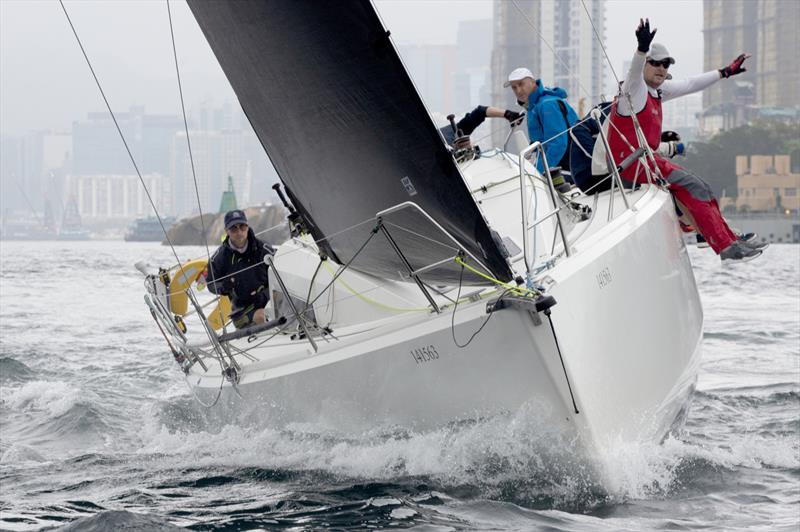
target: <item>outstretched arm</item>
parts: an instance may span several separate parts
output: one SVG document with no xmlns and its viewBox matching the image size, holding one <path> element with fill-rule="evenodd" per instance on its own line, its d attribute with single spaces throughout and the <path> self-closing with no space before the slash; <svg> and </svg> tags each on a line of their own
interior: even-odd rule
<svg viewBox="0 0 800 532">
<path fill-rule="evenodd" d="M 667 101 L 682 96 L 703 90 L 716 82 L 720 79 L 719 71 L 715 70 L 680 80 L 665 80 L 660 88 L 661 92 L 662 101 Z"/>
<path fill-rule="evenodd" d="M 520 113 L 491 106 L 478 106 L 466 114 L 455 126 L 465 135 L 470 135 L 479 126 L 483 123 L 486 117 L 493 118 L 504 118 L 513 124 L 521 119 L 524 115 Z"/>
<path fill-rule="evenodd" d="M 521 121 L 525 114 L 515 111 L 502 109 L 497 107 L 489 106 L 486 112 L 486 116 L 492 118 L 504 118 L 514 125 L 517 125 L 514 123 Z"/>
<path fill-rule="evenodd" d="M 616 110 L 619 114 L 627 116 L 638 113 L 645 107 L 647 99 L 647 87 L 645 83 L 643 74 L 646 55 L 657 30 L 650 31 L 649 19 L 641 19 L 635 33 L 637 40 L 637 50 L 632 58 L 631 65 L 625 80 L 620 88 L 620 95 Z"/>
<path fill-rule="evenodd" d="M 682 80 L 665 80 L 661 87 L 662 93 L 662 100 L 667 101 L 684 95 L 703 90 L 721 79 L 736 75 L 746 71 L 747 69 L 743 67 L 744 61 L 752 55 L 744 53 L 741 54 L 728 65 L 720 69 L 711 71 Z"/>
</svg>

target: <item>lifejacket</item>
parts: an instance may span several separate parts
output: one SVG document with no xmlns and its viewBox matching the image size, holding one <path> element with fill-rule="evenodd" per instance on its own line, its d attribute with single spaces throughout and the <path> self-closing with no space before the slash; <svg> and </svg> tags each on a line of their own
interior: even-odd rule
<svg viewBox="0 0 800 532">
<path fill-rule="evenodd" d="M 680 168 L 657 153 L 661 137 L 663 118 L 661 100 L 660 96 L 654 96 L 648 91 L 645 107 L 636 116 L 647 144 L 653 152 L 656 163 L 661 173 L 665 177 L 674 170 Z M 616 98 L 611 108 L 611 113 L 609 118 L 611 125 L 608 129 L 608 141 L 614 160 L 617 164 L 622 161 L 639 146 L 633 119 L 629 116 L 620 115 L 617 110 L 618 100 Z M 641 183 L 646 180 L 646 173 L 640 161 L 622 171 L 621 177 L 626 180 Z M 647 163 L 652 168 L 649 159 Z"/>
</svg>

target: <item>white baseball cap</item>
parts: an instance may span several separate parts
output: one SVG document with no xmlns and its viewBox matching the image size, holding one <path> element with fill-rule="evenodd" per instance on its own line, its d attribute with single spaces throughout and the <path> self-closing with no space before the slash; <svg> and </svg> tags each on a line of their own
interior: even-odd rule
<svg viewBox="0 0 800 532">
<path fill-rule="evenodd" d="M 527 68 L 522 67 L 514 70 L 509 74 L 508 79 L 503 85 L 504 88 L 510 86 L 512 81 L 518 81 L 527 78 L 535 79 L 531 71 Z"/>
<path fill-rule="evenodd" d="M 675 59 L 671 57 L 667 49 L 663 44 L 657 43 L 652 43 L 650 47 L 649 51 L 647 55 L 647 59 L 652 59 L 658 61 L 668 59 L 670 64 L 675 64 Z"/>
</svg>

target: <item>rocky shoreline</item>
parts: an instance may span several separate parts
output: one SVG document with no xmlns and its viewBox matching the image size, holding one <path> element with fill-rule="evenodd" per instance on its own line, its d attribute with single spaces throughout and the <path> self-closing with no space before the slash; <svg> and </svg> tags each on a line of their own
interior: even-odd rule
<svg viewBox="0 0 800 532">
<path fill-rule="evenodd" d="M 202 218 L 198 215 L 185 218 L 178 221 L 168 230 L 168 237 L 173 245 L 218 245 L 225 233 L 224 228 L 224 213 L 203 213 Z M 261 239 L 275 245 L 283 242 L 289 238 L 289 232 L 286 220 L 287 212 L 283 206 L 275 205 L 256 206 L 243 209 L 247 217 L 249 225 Z M 166 239 L 161 243 L 167 245 Z M 264 232 L 272 227 L 270 231 Z"/>
</svg>

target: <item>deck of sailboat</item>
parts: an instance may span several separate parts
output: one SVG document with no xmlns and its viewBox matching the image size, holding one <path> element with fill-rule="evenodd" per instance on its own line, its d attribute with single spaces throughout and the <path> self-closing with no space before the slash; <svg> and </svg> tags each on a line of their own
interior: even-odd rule
<svg viewBox="0 0 800 532">
<path fill-rule="evenodd" d="M 420 333 L 422 328 L 447 329 L 453 324 L 479 322 L 486 317 L 486 302 L 500 294 L 497 286 L 461 287 L 455 318 L 453 301 L 459 293 L 459 286 L 439 286 L 433 296 L 442 311 L 437 315 L 428 305 L 424 296 L 413 282 L 399 282 L 373 278 L 354 272 L 345 272 L 335 285 L 346 287 L 331 290 L 337 305 L 351 304 L 349 312 L 336 311 L 336 322 L 330 314 L 331 334 L 315 330 L 312 335 L 316 345 L 316 351 L 295 325 L 277 333 L 270 331 L 231 342 L 232 354 L 242 369 L 241 383 L 274 377 L 277 373 L 300 370 L 309 364 L 330 363 L 345 357 L 359 355 L 356 344 L 368 344 L 372 339 L 380 338 L 385 342 L 388 336 L 397 330 L 413 329 Z M 586 263 L 581 252 L 596 244 L 605 234 L 617 241 L 623 240 L 637 226 L 629 221 L 636 211 L 626 210 L 620 194 L 607 191 L 590 196 L 575 195 L 570 201 L 590 207 L 592 214 L 588 220 L 581 221 L 574 216 L 567 216 L 564 220 L 568 240 L 573 251 L 573 263 Z M 313 241 L 306 238 L 287 242 L 277 252 L 275 265 L 291 287 L 308 282 L 317 257 Z M 509 209 L 519 208 L 519 179 L 507 179 L 503 184 L 494 187 L 492 197 L 478 191 L 475 195 L 489 214 L 494 210 L 505 212 L 507 218 L 518 220 L 519 216 L 509 215 Z M 550 263 L 540 271 L 539 278 L 565 277 L 560 272 L 565 261 L 562 244 L 557 237 L 554 224 L 549 224 L 549 229 L 541 233 L 544 262 Z M 638 190 L 626 192 L 630 203 L 642 207 L 649 201 L 652 208 L 659 208 L 666 194 L 646 185 Z M 220 378 L 216 371 L 208 373 L 195 364 L 192 373 L 200 386 L 218 387 Z M 481 168 L 497 182 L 497 166 L 506 164 L 502 158 L 472 165 L 472 169 Z M 511 238 L 519 242 L 520 224 L 508 224 L 506 219 L 488 219 L 497 228 L 507 225 Z M 469 183 L 484 187 L 487 183 L 481 181 L 481 174 L 471 174 L 467 171 L 465 175 Z M 510 259 L 518 275 L 525 274 L 521 255 Z M 325 308 L 330 305 L 330 301 L 316 309 L 320 327 L 325 326 Z M 318 281 L 322 286 L 333 277 L 333 269 L 320 272 Z M 210 344 L 200 336 L 199 346 L 210 350 Z M 611 201 L 615 217 L 610 219 L 608 215 Z M 545 194 L 544 185 L 540 184 L 538 194 Z M 275 317 L 268 306 L 268 317 Z M 512 174 L 518 168 L 508 167 Z"/>
<path fill-rule="evenodd" d="M 379 289 L 366 292 L 372 297 L 361 299 L 348 290 L 335 289 L 337 323 L 325 302 L 314 310 L 321 326 L 330 325 L 330 335 L 312 329 L 316 350 L 295 326 L 275 335 L 273 331 L 227 343 L 240 369 L 234 381 L 221 374 L 214 356 L 205 358 L 209 371 L 194 363 L 186 378 L 202 401 L 211 402 L 220 396 L 233 413 L 249 405 L 263 405 L 259 412 L 273 422 L 280 420 L 319 421 L 335 411 L 338 429 L 348 425 L 353 431 L 386 423 L 422 429 L 455 420 L 512 411 L 531 401 L 548 407 L 542 414 L 552 426 L 569 432 L 577 429 L 588 442 L 601 442 L 618 435 L 659 439 L 669 430 L 695 381 L 703 318 L 685 247 L 677 234 L 675 210 L 668 192 L 647 185 L 627 196 L 636 209 L 625 209 L 619 193 L 572 198 L 593 207 L 593 218 L 569 226 L 571 256 L 560 255 L 535 278 L 557 300 L 551 315 L 537 323 L 529 313 L 511 308 L 497 312 L 471 344 L 466 340 L 488 320 L 487 305 L 501 293 L 495 287 L 463 287 L 457 309 L 445 296 L 455 300 L 458 286 L 438 287 L 442 293 L 434 296 L 441 313 L 425 308 L 426 301 L 414 283 L 383 280 Z M 290 241 L 279 249 L 275 263 L 292 293 L 311 280 L 317 253 L 308 242 Z M 340 279 L 354 289 L 376 280 L 355 272 L 345 272 Z M 608 202 L 615 201 L 615 218 L 608 220 Z M 418 306 L 400 311 L 398 302 Z M 521 272 L 524 267 L 519 260 L 513 267 Z M 664 238 L 666 230 L 676 238 Z M 634 276 L 638 269 L 648 274 Z"/>
</svg>

